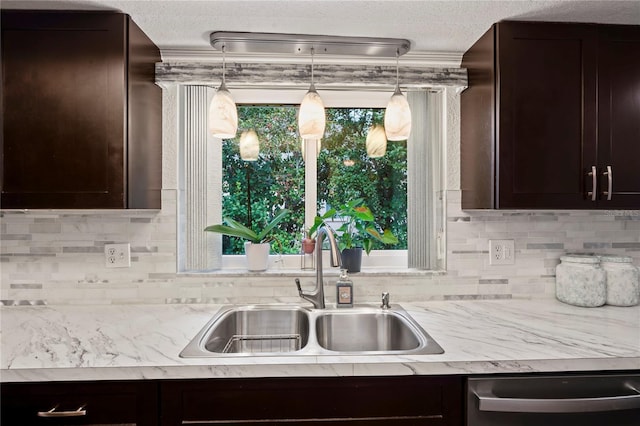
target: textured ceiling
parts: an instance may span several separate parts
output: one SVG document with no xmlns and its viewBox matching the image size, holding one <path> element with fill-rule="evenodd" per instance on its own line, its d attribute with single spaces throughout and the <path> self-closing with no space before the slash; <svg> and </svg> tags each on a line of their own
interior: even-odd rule
<svg viewBox="0 0 640 426">
<path fill-rule="evenodd" d="M 208 42 L 209 33 L 213 31 L 246 31 L 406 38 L 412 41 L 412 52 L 463 52 L 495 22 L 505 19 L 562 21 L 634 24 L 640 25 L 640 1 L 417 1 L 327 0 L 305 1 L 298 0 L 264 1 L 190 1 L 168 0 L 115 1 L 107 0 L 64 0 L 60 1 L 26 0 L 20 1 L 0 0 L 1 8 L 76 9 L 104 9 L 119 10 L 131 15 L 134 20 L 161 49 L 183 49 L 202 50 L 211 49 Z"/>
</svg>

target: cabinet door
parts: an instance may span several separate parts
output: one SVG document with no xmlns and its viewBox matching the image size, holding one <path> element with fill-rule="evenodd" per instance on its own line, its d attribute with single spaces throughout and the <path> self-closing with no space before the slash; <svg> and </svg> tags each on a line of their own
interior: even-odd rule
<svg viewBox="0 0 640 426">
<path fill-rule="evenodd" d="M 447 378 L 407 376 L 409 377 L 367 378 L 343 377 L 339 378 L 280 378 L 173 381 L 163 382 L 161 389 L 161 425 L 200 424 L 322 424 L 336 423 L 355 424 L 416 425 L 462 425 L 462 380 L 458 378 Z"/>
<path fill-rule="evenodd" d="M 132 381 L 128 382 L 77 382 L 1 384 L 1 412 L 0 423 L 4 426 L 45 425 L 130 425 L 149 426 L 158 425 L 157 386 L 154 382 Z"/>
<path fill-rule="evenodd" d="M 2 208 L 124 208 L 126 199 L 125 188 L 126 95 L 126 15 L 110 13 L 13 12 L 2 10 L 3 115 Z"/>
<path fill-rule="evenodd" d="M 599 195 L 599 205 L 604 208 L 640 209 L 640 26 L 603 26 L 600 32 L 598 71 L 599 94 L 598 101 L 599 126 L 598 131 L 598 152 L 599 164 L 598 171 L 600 186 Z M 609 184 L 612 190 L 609 197 Z M 609 167 L 612 175 L 607 174 Z"/>
<path fill-rule="evenodd" d="M 596 66 L 597 34 L 595 26 L 539 23 L 508 22 L 498 24 L 497 45 L 498 56 L 497 91 L 497 153 L 496 208 L 595 208 L 596 204 L 586 194 L 592 190 L 592 181 L 588 174 L 596 164 Z"/>
</svg>

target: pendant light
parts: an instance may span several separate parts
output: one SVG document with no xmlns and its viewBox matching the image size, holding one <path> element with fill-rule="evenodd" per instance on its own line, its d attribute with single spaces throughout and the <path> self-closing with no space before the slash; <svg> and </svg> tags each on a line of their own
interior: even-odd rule
<svg viewBox="0 0 640 426">
<path fill-rule="evenodd" d="M 230 93 L 227 89 L 225 83 L 225 73 L 226 69 L 225 54 L 225 47 L 223 44 L 222 49 L 223 58 L 222 65 L 222 82 L 215 94 L 211 102 L 209 109 L 209 129 L 213 136 L 222 139 L 226 139 L 235 138 L 237 132 L 238 122 L 237 110 L 236 105 Z"/>
<path fill-rule="evenodd" d="M 256 133 L 253 129 L 243 132 L 240 139 L 239 146 L 241 158 L 246 161 L 257 161 L 259 154 L 259 141 L 258 137 Z"/>
<path fill-rule="evenodd" d="M 378 124 L 376 124 L 369 129 L 366 139 L 366 147 L 367 155 L 371 158 L 377 158 L 385 156 L 387 145 L 387 140 L 384 127 Z"/>
<path fill-rule="evenodd" d="M 409 105 L 406 99 L 400 90 L 399 85 L 399 48 L 396 52 L 396 85 L 395 90 L 386 107 L 384 119 L 384 125 L 386 136 L 389 141 L 402 141 L 408 139 L 411 131 L 411 113 Z"/>
<path fill-rule="evenodd" d="M 325 117 L 325 111 L 323 102 L 316 90 L 314 84 L 314 48 L 311 46 L 311 82 L 310 87 L 303 99 L 300 106 L 298 117 L 298 122 L 299 132 L 302 139 L 314 139 L 318 140 L 322 138 L 324 134 L 326 120 Z"/>
</svg>

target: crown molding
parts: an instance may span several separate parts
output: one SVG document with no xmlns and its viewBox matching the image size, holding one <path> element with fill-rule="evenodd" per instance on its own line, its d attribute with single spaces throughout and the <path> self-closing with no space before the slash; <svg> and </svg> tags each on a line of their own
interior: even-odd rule
<svg viewBox="0 0 640 426">
<path fill-rule="evenodd" d="M 460 67 L 463 52 L 410 52 L 400 57 L 399 61 L 401 66 L 430 67 Z M 161 48 L 163 62 L 203 62 L 222 63 L 222 53 L 212 48 Z M 225 58 L 227 62 L 242 63 L 300 64 L 310 64 L 310 56 L 304 55 L 258 54 L 226 53 Z M 386 65 L 395 66 L 396 58 L 376 58 L 361 56 L 327 55 L 315 55 L 314 64 L 345 65 Z"/>
<path fill-rule="evenodd" d="M 459 67 L 437 67 L 413 66 L 402 64 L 398 69 L 393 65 L 341 64 L 320 64 L 315 67 L 314 82 L 317 87 L 325 89 L 355 89 L 394 88 L 398 74 L 400 85 L 405 88 L 462 87 L 467 87 L 467 70 Z M 311 77 L 311 64 L 273 63 L 242 63 L 226 61 L 226 85 L 230 88 L 254 88 L 259 87 L 308 88 Z M 189 62 L 164 62 L 156 64 L 156 83 L 162 85 L 181 84 L 218 86 L 222 77 L 222 65 L 214 62 Z"/>
</svg>

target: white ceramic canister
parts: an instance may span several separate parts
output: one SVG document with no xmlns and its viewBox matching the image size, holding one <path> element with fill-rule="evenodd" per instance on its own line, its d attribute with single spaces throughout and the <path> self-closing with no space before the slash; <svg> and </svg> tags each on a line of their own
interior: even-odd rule
<svg viewBox="0 0 640 426">
<path fill-rule="evenodd" d="M 568 304 L 585 307 L 595 307 L 604 305 L 606 301 L 606 273 L 600 266 L 600 261 L 599 257 L 590 255 L 567 255 L 560 258 L 561 262 L 556 268 L 556 298 L 561 301 Z"/>
<path fill-rule="evenodd" d="M 640 292 L 640 285 L 639 281 L 640 271 L 632 264 L 633 258 L 626 256 L 601 255 L 600 258 L 602 268 L 606 271 L 607 279 L 607 296 L 606 303 L 610 305 L 623 306 L 633 306 L 639 304 Z"/>
</svg>

